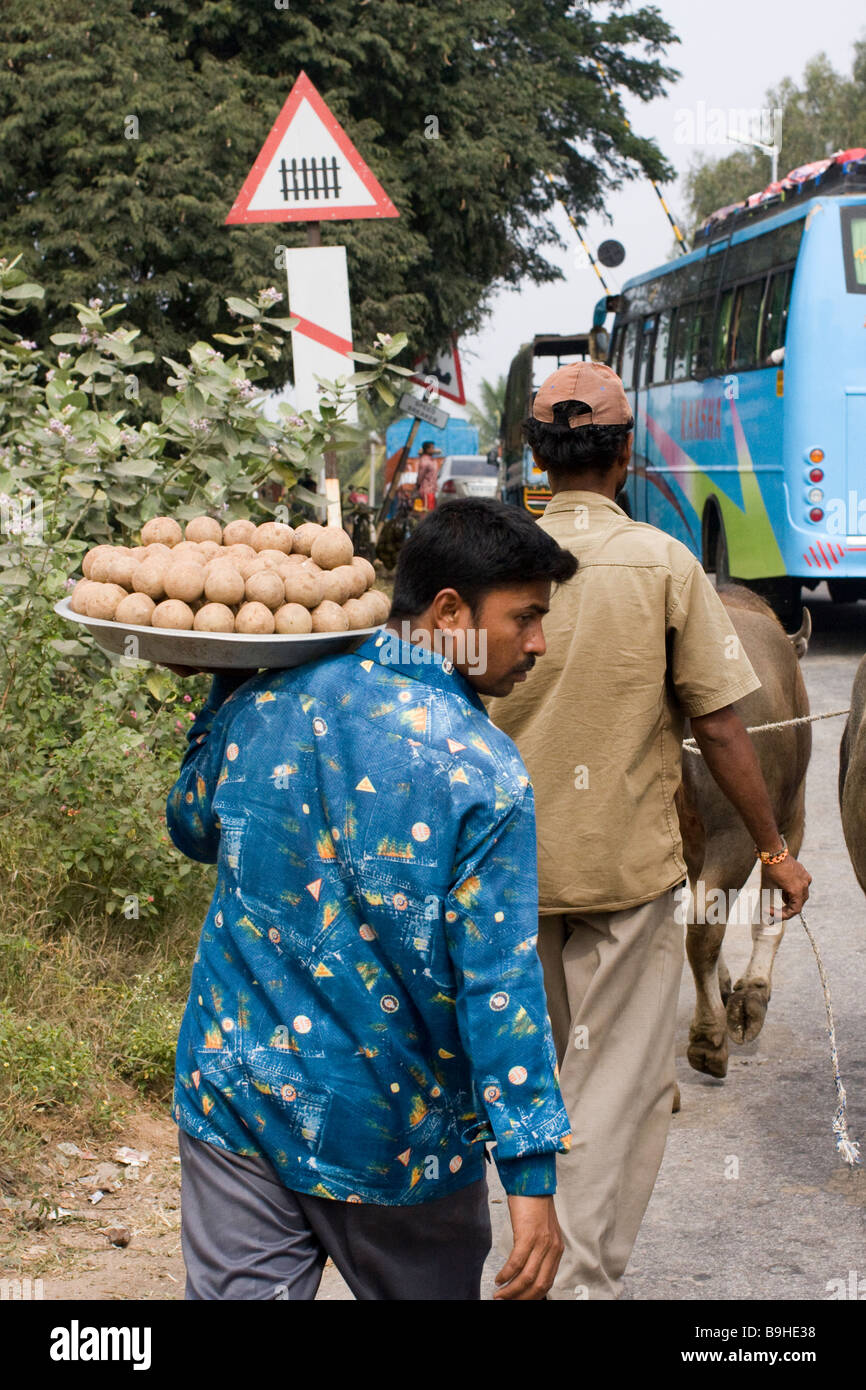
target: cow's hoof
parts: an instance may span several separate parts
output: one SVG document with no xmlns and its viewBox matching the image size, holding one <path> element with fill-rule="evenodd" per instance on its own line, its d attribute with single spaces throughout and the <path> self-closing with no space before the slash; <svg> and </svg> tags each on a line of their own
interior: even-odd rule
<svg viewBox="0 0 866 1390">
<path fill-rule="evenodd" d="M 676 1114 L 680 1112 L 681 1108 L 681 1093 L 678 1083 L 675 1083 L 672 1104 L 672 1114 Z"/>
<path fill-rule="evenodd" d="M 754 1040 L 760 1032 L 765 1020 L 769 999 L 769 988 L 764 984 L 745 984 L 738 983 L 728 1001 L 726 1009 L 729 1035 L 740 1045 Z"/>
<path fill-rule="evenodd" d="M 694 1070 L 719 1078 L 724 1078 L 727 1072 L 728 1058 L 727 1040 L 723 1031 L 719 1037 L 691 1029 L 687 1056 L 689 1064 Z"/>
</svg>

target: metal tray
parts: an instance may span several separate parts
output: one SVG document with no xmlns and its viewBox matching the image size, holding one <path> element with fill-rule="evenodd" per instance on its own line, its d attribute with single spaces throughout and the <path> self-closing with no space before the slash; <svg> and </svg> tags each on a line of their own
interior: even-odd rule
<svg viewBox="0 0 866 1390">
<path fill-rule="evenodd" d="M 350 650 L 378 630 L 378 626 L 349 632 L 285 635 L 225 634 L 155 628 L 92 618 L 72 611 L 68 597 L 55 604 L 54 611 L 64 618 L 80 624 L 87 629 L 98 646 L 107 653 L 133 660 L 137 659 L 159 664 L 178 665 L 209 669 L 284 669 L 301 665 L 323 656 Z"/>
</svg>

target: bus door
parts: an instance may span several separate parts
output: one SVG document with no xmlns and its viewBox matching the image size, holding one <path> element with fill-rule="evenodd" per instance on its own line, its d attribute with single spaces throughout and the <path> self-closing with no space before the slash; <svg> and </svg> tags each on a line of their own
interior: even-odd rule
<svg viewBox="0 0 866 1390">
<path fill-rule="evenodd" d="M 614 364 L 620 375 L 637 426 L 637 392 L 634 386 L 638 364 L 640 321 L 635 318 L 624 326 L 621 343 L 621 353 L 617 354 L 618 359 Z M 646 503 L 645 492 L 646 479 L 638 459 L 637 440 L 635 434 L 629 471 L 623 491 L 626 495 L 628 511 L 634 519 L 643 520 Z"/>
<path fill-rule="evenodd" d="M 650 315 L 634 325 L 638 329 L 634 358 L 628 376 L 625 351 L 623 357 L 623 382 L 631 406 L 634 419 L 630 488 L 634 520 L 647 521 L 647 474 L 648 458 L 647 417 L 647 385 L 652 379 L 653 352 L 658 315 Z"/>
</svg>

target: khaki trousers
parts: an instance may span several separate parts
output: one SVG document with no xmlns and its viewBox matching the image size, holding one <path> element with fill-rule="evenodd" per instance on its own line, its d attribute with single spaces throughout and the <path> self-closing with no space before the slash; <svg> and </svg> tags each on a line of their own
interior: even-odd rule
<svg viewBox="0 0 866 1390">
<path fill-rule="evenodd" d="M 614 912 L 584 912 L 540 917 L 538 944 L 560 1069 L 560 1085 L 573 1130 L 570 1153 L 557 1155 L 556 1209 L 566 1246 L 550 1299 L 616 1299 L 621 1291 L 621 1282 L 660 1167 L 670 1123 L 675 1080 L 674 1043 L 678 994 L 684 955 L 684 929 L 675 919 L 674 889 L 646 904 Z"/>
</svg>

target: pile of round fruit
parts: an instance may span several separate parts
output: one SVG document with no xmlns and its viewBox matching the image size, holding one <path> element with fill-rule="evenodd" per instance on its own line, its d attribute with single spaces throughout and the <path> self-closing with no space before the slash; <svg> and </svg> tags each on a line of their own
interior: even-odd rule
<svg viewBox="0 0 866 1390">
<path fill-rule="evenodd" d="M 279 522 L 230 521 L 224 527 L 213 517 L 201 514 L 188 522 L 184 530 L 172 517 L 154 517 L 143 526 L 139 546 L 97 545 L 85 554 L 82 564 L 83 575 L 70 594 L 70 608 L 78 614 L 133 626 L 218 633 L 303 635 L 312 632 L 335 632 L 372 628 L 386 621 L 390 608 L 388 596 L 373 587 L 376 572 L 368 560 L 354 555 L 351 539 L 342 528 L 307 522 L 295 528 Z"/>
</svg>

